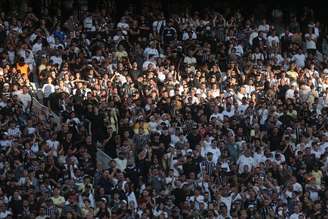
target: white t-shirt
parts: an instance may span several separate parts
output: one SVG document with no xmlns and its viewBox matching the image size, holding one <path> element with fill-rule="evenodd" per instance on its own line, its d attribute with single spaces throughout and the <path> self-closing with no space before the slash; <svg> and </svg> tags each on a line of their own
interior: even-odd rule
<svg viewBox="0 0 328 219">
<path fill-rule="evenodd" d="M 261 162 L 265 162 L 267 158 L 265 157 L 263 153 L 254 153 L 254 159 L 257 165 L 261 163 Z"/>
<path fill-rule="evenodd" d="M 14 64 L 16 55 L 15 51 L 8 51 L 8 57 L 10 64 Z"/>
<path fill-rule="evenodd" d="M 258 30 L 261 31 L 265 32 L 269 32 L 270 26 L 267 24 L 261 24 L 260 26 L 259 24 Z"/>
<path fill-rule="evenodd" d="M 268 110 L 266 109 L 260 108 L 262 109 L 259 109 L 260 120 L 260 124 L 263 125 L 264 125 L 268 117 Z"/>
<path fill-rule="evenodd" d="M 296 213 L 292 213 L 294 214 L 290 215 L 289 219 L 299 219 L 300 214 Z"/>
<path fill-rule="evenodd" d="M 166 75 L 162 72 L 158 72 L 158 76 L 157 74 L 158 79 L 162 82 L 164 82 L 166 78 Z"/>
<path fill-rule="evenodd" d="M 117 25 L 118 28 L 128 30 L 129 28 L 129 24 L 124 22 L 119 22 Z"/>
<path fill-rule="evenodd" d="M 231 109 L 229 113 L 227 110 L 224 110 L 223 112 L 223 116 L 226 116 L 230 118 L 234 116 L 235 112 L 234 113 L 234 109 Z"/>
<path fill-rule="evenodd" d="M 253 39 L 257 37 L 258 36 L 258 32 L 252 32 L 249 37 L 249 44 L 252 45 L 253 45 Z"/>
<path fill-rule="evenodd" d="M 41 50 L 42 50 L 42 43 L 35 43 L 32 48 L 32 51 L 34 54 Z"/>
<path fill-rule="evenodd" d="M 152 48 L 148 47 L 144 50 L 144 55 L 147 59 L 150 55 L 153 55 L 155 57 L 159 57 L 159 53 L 157 49 L 156 48 Z"/>
<path fill-rule="evenodd" d="M 9 128 L 7 131 L 8 135 L 11 136 L 16 137 L 20 137 L 21 136 L 21 132 L 19 128 L 17 127 L 13 128 Z"/>
<path fill-rule="evenodd" d="M 89 30 L 93 29 L 93 20 L 91 16 L 86 17 L 83 21 L 83 24 L 84 28 Z"/>
<path fill-rule="evenodd" d="M 305 60 L 306 58 L 304 54 L 295 54 L 292 58 L 293 61 L 295 61 L 296 65 L 301 68 L 303 68 L 305 65 Z"/>
<path fill-rule="evenodd" d="M 166 24 L 165 20 L 157 20 L 155 21 L 154 21 L 152 25 L 153 27 L 153 31 L 159 33 L 160 33 L 160 31 L 162 26 L 165 26 L 165 22 Z"/>
<path fill-rule="evenodd" d="M 199 204 L 204 201 L 204 196 L 202 195 L 200 195 L 196 197 L 194 196 L 189 197 L 188 200 L 190 202 L 194 202 L 195 204 L 195 208 L 198 209 L 199 209 Z"/>
<path fill-rule="evenodd" d="M 217 119 L 221 121 L 223 121 L 224 117 L 225 116 L 221 113 L 214 113 L 210 116 L 210 120 L 214 119 L 213 118 Z"/>
<path fill-rule="evenodd" d="M 209 151 L 210 152 L 214 155 L 213 156 L 212 161 L 216 164 L 218 161 L 221 155 L 221 152 L 219 148 L 214 148 L 211 146 L 204 146 L 201 151 L 202 156 L 205 157 Z"/>
<path fill-rule="evenodd" d="M 0 219 L 4 219 L 8 217 L 8 216 L 13 214 L 11 213 L 13 212 L 6 210 L 2 212 L 0 212 Z"/>
<path fill-rule="evenodd" d="M 12 140 L 0 140 L 0 147 L 1 149 L 5 149 L 11 146 L 12 144 Z"/>
<path fill-rule="evenodd" d="M 314 154 L 316 159 L 320 159 L 321 155 L 325 152 L 320 150 L 321 149 L 317 150 L 312 149 L 311 152 L 311 154 Z"/>
<path fill-rule="evenodd" d="M 297 183 L 295 183 L 291 186 L 293 186 L 293 191 L 298 192 L 303 192 L 303 188 L 302 188 L 301 184 L 300 184 L 296 182 Z"/>
<path fill-rule="evenodd" d="M 152 64 L 156 69 L 156 63 L 148 60 L 144 62 L 142 66 L 142 68 L 145 72 L 148 68 L 149 64 Z"/>
<path fill-rule="evenodd" d="M 272 47 L 273 43 L 274 44 L 278 45 L 280 40 L 279 41 L 279 37 L 277 36 L 270 36 L 272 35 L 268 36 L 268 43 L 269 47 Z"/>
<path fill-rule="evenodd" d="M 193 65 L 197 63 L 197 61 L 195 57 L 191 57 L 187 56 L 184 58 L 184 63 L 187 64 Z"/>
<path fill-rule="evenodd" d="M 50 34 L 47 38 L 47 42 L 51 45 L 55 44 L 55 39 L 53 33 L 51 36 Z"/>
<path fill-rule="evenodd" d="M 256 166 L 256 162 L 253 157 L 249 156 L 251 157 L 246 157 L 245 155 L 241 155 L 239 159 L 238 158 L 237 163 L 239 167 L 239 171 L 237 172 L 242 173 L 244 172 L 244 167 L 247 165 L 250 172 L 252 168 Z"/>
<path fill-rule="evenodd" d="M 316 49 L 316 42 L 317 36 L 315 34 L 311 34 L 307 33 L 306 35 L 305 33 L 306 43 L 306 49 Z"/>
<path fill-rule="evenodd" d="M 215 98 L 219 96 L 220 96 L 220 90 L 218 89 L 212 89 L 211 92 L 213 98 Z"/>
<path fill-rule="evenodd" d="M 52 84 L 44 84 L 42 88 L 42 92 L 44 93 L 45 98 L 48 98 L 51 94 L 55 92 L 55 86 Z"/>
<path fill-rule="evenodd" d="M 243 114 L 247 109 L 249 105 L 247 104 L 242 104 L 238 106 L 238 112 L 241 114 Z"/>
<path fill-rule="evenodd" d="M 117 165 L 117 168 L 121 170 L 122 171 L 124 171 L 126 168 L 127 164 L 127 160 L 126 159 L 122 159 L 122 160 L 118 158 L 116 158 L 114 159 Z"/>
<path fill-rule="evenodd" d="M 295 91 L 292 89 L 288 89 L 285 95 L 285 98 L 288 99 L 294 99 L 295 98 L 294 93 Z"/>
<path fill-rule="evenodd" d="M 50 149 L 57 151 L 58 148 L 60 144 L 59 141 L 49 139 L 49 140 L 46 141 L 46 142 Z"/>
<path fill-rule="evenodd" d="M 195 32 L 193 30 L 190 38 L 190 34 L 189 36 L 188 32 L 184 32 L 182 38 L 183 41 L 187 40 L 191 38 L 192 39 L 197 39 L 197 36 Z"/>
<path fill-rule="evenodd" d="M 263 32 L 263 35 L 266 40 L 267 37 L 267 33 L 269 32 L 270 28 L 271 27 L 267 24 L 261 24 L 260 26 L 259 24 L 258 30 Z"/>
<path fill-rule="evenodd" d="M 53 64 L 58 64 L 60 67 L 62 63 L 62 58 L 59 56 L 52 56 L 51 55 L 50 60 L 52 60 Z"/>
<path fill-rule="evenodd" d="M 182 165 L 179 165 L 175 166 L 175 164 L 179 161 L 176 159 L 172 159 L 170 169 L 173 169 L 174 173 L 174 176 L 179 177 L 177 176 L 181 176 L 180 175 L 179 171 L 183 170 L 183 169 Z"/>
<path fill-rule="evenodd" d="M 238 45 L 234 47 L 236 51 L 235 53 L 236 55 L 241 57 L 244 53 L 244 51 L 242 45 Z"/>
<path fill-rule="evenodd" d="M 31 104 L 32 99 L 30 94 L 26 93 L 27 94 L 22 93 L 18 93 L 17 95 L 19 100 L 23 105 L 23 108 L 25 112 L 29 106 L 30 102 Z"/>
<path fill-rule="evenodd" d="M 28 127 L 27 130 L 27 134 L 30 135 L 34 134 L 36 132 L 36 128 L 32 127 Z"/>
</svg>

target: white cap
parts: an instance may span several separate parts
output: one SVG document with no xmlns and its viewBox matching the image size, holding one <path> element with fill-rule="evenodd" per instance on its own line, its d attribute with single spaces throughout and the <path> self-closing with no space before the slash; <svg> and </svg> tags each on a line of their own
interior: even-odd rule
<svg viewBox="0 0 328 219">
<path fill-rule="evenodd" d="M 325 68 L 323 71 L 324 74 L 328 74 L 328 68 Z"/>
</svg>

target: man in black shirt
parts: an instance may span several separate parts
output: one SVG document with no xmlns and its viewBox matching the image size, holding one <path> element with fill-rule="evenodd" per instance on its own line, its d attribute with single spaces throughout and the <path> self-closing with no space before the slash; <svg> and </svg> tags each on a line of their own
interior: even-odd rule
<svg viewBox="0 0 328 219">
<path fill-rule="evenodd" d="M 172 42 L 176 40 L 177 36 L 176 30 L 173 26 L 172 22 L 170 21 L 169 21 L 167 26 L 163 29 L 162 34 L 162 43 L 163 41 L 164 45 L 168 45 Z"/>
</svg>

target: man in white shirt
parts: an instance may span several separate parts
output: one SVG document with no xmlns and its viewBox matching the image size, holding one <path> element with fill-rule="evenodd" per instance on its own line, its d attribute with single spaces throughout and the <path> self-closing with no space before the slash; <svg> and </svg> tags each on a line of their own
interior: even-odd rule
<svg viewBox="0 0 328 219">
<path fill-rule="evenodd" d="M 126 17 L 122 17 L 120 21 L 117 25 L 117 28 L 124 30 L 129 30 L 129 25 L 127 21 Z"/>
<path fill-rule="evenodd" d="M 53 34 L 50 35 L 46 37 L 48 38 L 46 38 L 48 43 L 52 49 L 53 48 L 54 48 L 53 44 L 54 46 L 56 42 L 55 39 L 55 38 Z"/>
<path fill-rule="evenodd" d="M 217 146 L 217 142 L 213 140 L 213 137 L 211 137 L 207 136 L 204 142 L 204 143 L 203 147 L 201 151 L 201 155 L 204 157 L 206 157 L 207 153 L 210 152 L 212 153 L 212 161 L 216 164 L 218 162 L 221 155 L 221 151 L 220 150 Z"/>
<path fill-rule="evenodd" d="M 226 108 L 223 112 L 223 115 L 228 117 L 229 118 L 233 117 L 235 113 L 234 107 L 229 103 L 226 104 Z"/>
<path fill-rule="evenodd" d="M 20 127 L 14 126 L 16 125 L 15 122 L 11 122 L 9 125 L 9 127 L 7 131 L 7 135 L 12 137 L 16 137 L 19 138 L 21 135 L 22 134 L 19 128 Z"/>
<path fill-rule="evenodd" d="M 247 171 L 250 172 L 251 172 L 252 168 L 254 168 L 256 165 L 256 161 L 254 159 L 251 155 L 251 153 L 250 149 L 246 149 L 244 154 L 241 155 L 237 161 L 238 166 L 239 168 L 238 170 L 239 174 L 244 173 L 246 168 L 244 167 L 247 167 Z"/>
<path fill-rule="evenodd" d="M 274 29 L 269 37 L 268 35 L 268 45 L 269 47 L 278 46 L 280 41 L 278 35 L 277 37 L 276 33 Z"/>
<path fill-rule="evenodd" d="M 242 57 L 244 53 L 243 46 L 236 40 L 234 40 L 233 43 L 234 47 L 233 47 L 235 50 L 235 55 L 239 57 Z"/>
<path fill-rule="evenodd" d="M 191 30 L 191 28 L 187 29 L 187 30 L 183 32 L 182 39 L 184 41 L 191 39 L 193 40 L 197 39 L 197 35 L 195 31 Z"/>
<path fill-rule="evenodd" d="M 312 32 L 312 28 L 309 28 L 309 32 L 304 35 L 305 37 L 306 48 L 308 52 L 311 51 L 315 51 L 317 49 L 316 44 L 317 40 L 317 36 L 313 33 Z"/>
<path fill-rule="evenodd" d="M 124 158 L 124 155 L 121 151 L 118 155 L 118 157 L 114 159 L 116 163 L 118 169 L 121 169 L 119 170 L 124 171 L 126 169 L 127 165 L 127 160 L 128 159 Z"/>
<path fill-rule="evenodd" d="M 7 209 L 6 205 L 2 199 L 0 202 L 0 219 L 4 219 L 10 217 L 8 216 L 12 216 L 12 212 L 11 211 Z"/>
<path fill-rule="evenodd" d="M 266 19 L 263 19 L 262 22 L 258 27 L 258 31 L 259 31 L 263 32 L 263 36 L 266 40 L 267 36 L 268 31 L 269 33 L 270 27 L 268 23 L 267 25 Z"/>
<path fill-rule="evenodd" d="M 191 50 L 190 52 L 189 50 L 188 55 L 185 56 L 184 60 L 184 64 L 190 65 L 194 65 L 198 62 L 197 61 L 195 57 L 193 57 Z"/>
<path fill-rule="evenodd" d="M 83 27 L 88 31 L 95 31 L 95 26 L 93 24 L 93 20 L 92 16 L 88 13 L 87 14 L 83 21 Z"/>
<path fill-rule="evenodd" d="M 224 118 L 224 115 L 220 112 L 219 111 L 219 107 L 217 106 L 215 106 L 212 114 L 210 117 L 210 120 L 214 119 L 213 118 L 222 122 Z"/>
<path fill-rule="evenodd" d="M 23 107 L 23 111 L 25 112 L 29 112 L 32 100 L 32 98 L 30 94 L 27 92 L 29 91 L 27 86 L 24 86 L 22 90 L 22 92 L 20 92 L 17 94 L 18 100 L 22 103 Z"/>
<path fill-rule="evenodd" d="M 243 98 L 240 105 L 238 107 L 238 111 L 240 114 L 244 114 L 245 112 L 249 106 L 248 102 L 247 101 L 246 97 L 243 97 Z"/>
<path fill-rule="evenodd" d="M 63 61 L 61 56 L 57 50 L 56 54 L 54 54 L 54 55 L 50 57 L 50 61 L 51 60 L 53 64 L 58 64 L 59 68 L 60 67 Z"/>
<path fill-rule="evenodd" d="M 32 46 L 32 52 L 35 54 L 40 51 L 42 50 L 42 39 L 40 38 L 38 38 L 36 43 Z"/>
<path fill-rule="evenodd" d="M 46 141 L 46 142 L 48 146 L 51 150 L 57 151 L 60 145 L 60 142 L 55 138 L 57 138 L 57 134 L 55 132 L 51 137 L 51 138 Z"/>
<path fill-rule="evenodd" d="M 47 83 L 43 85 L 42 90 L 43 93 L 45 98 L 49 98 L 50 95 L 55 92 L 55 86 L 52 84 L 53 80 L 50 76 L 49 78 L 48 76 Z"/>
<path fill-rule="evenodd" d="M 149 55 L 149 59 L 144 62 L 142 66 L 143 71 L 145 71 L 149 69 L 156 69 L 156 61 L 153 55 Z"/>
<path fill-rule="evenodd" d="M 293 214 L 290 215 L 289 219 L 298 219 L 303 218 L 300 216 L 304 216 L 300 209 L 301 208 L 297 205 L 295 205 L 294 208 Z"/>
<path fill-rule="evenodd" d="M 298 67 L 303 68 L 305 67 L 305 63 L 306 57 L 304 53 L 303 53 L 301 48 L 299 48 L 298 51 L 299 52 L 292 57 L 292 61 L 295 61 L 295 63 Z"/>
<path fill-rule="evenodd" d="M 196 188 L 194 195 L 187 198 L 188 201 L 191 202 L 195 203 L 195 208 L 198 209 L 199 209 L 199 203 L 204 201 L 204 197 L 205 196 L 201 195 L 201 193 L 200 189 Z"/>
<path fill-rule="evenodd" d="M 254 31 L 250 34 L 249 39 L 249 43 L 252 47 L 253 45 L 253 39 L 255 39 L 258 35 L 258 34 L 257 30 L 252 30 Z"/>
<path fill-rule="evenodd" d="M 159 57 L 159 53 L 157 49 L 156 48 L 156 44 L 155 42 L 151 42 L 149 47 L 145 48 L 144 53 L 144 57 L 147 59 L 149 59 L 150 54 L 151 55 L 155 58 L 158 58 Z"/>
<path fill-rule="evenodd" d="M 298 85 L 292 84 L 290 88 L 286 91 L 285 98 L 288 99 L 295 99 L 295 94 L 296 86 Z"/>
</svg>

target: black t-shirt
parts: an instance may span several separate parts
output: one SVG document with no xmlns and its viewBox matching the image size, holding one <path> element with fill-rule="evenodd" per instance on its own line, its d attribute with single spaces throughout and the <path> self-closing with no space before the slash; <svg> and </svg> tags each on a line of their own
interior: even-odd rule
<svg viewBox="0 0 328 219">
<path fill-rule="evenodd" d="M 60 98 L 61 94 L 59 93 L 55 93 L 57 92 L 50 94 L 49 96 L 49 100 L 50 106 L 53 112 L 54 111 L 55 113 L 59 113 L 60 109 Z"/>
<path fill-rule="evenodd" d="M 273 135 L 269 136 L 269 139 L 268 139 L 270 143 L 270 150 L 273 151 L 278 150 L 276 149 L 281 149 L 281 145 L 280 145 L 282 138 L 283 137 L 279 134 L 277 135 Z"/>
<path fill-rule="evenodd" d="M 116 146 L 115 139 L 116 134 L 113 133 L 111 138 L 108 140 L 104 146 L 104 152 L 110 156 L 112 158 L 116 158 L 117 156 Z"/>
<path fill-rule="evenodd" d="M 173 41 L 176 37 L 176 32 L 175 28 L 171 27 L 167 27 L 163 29 L 163 39 L 165 43 L 167 43 Z"/>
<path fill-rule="evenodd" d="M 200 143 L 201 139 L 201 138 L 198 134 L 194 135 L 196 134 L 189 134 L 187 137 L 187 139 L 190 145 L 191 149 L 195 149 L 196 145 Z"/>
<path fill-rule="evenodd" d="M 179 204 L 185 201 L 187 196 L 186 192 L 183 189 L 177 188 L 173 190 L 172 193 L 175 197 L 174 202 L 174 204 L 177 206 L 181 205 Z"/>
<path fill-rule="evenodd" d="M 171 139 L 171 138 L 169 134 L 167 135 L 163 135 L 163 133 L 160 137 L 160 141 L 162 144 L 163 142 L 166 148 L 169 146 Z"/>
<path fill-rule="evenodd" d="M 197 165 L 196 161 L 191 159 L 191 160 L 186 162 L 186 163 L 183 164 L 183 169 L 184 175 L 189 176 L 190 173 L 192 172 L 197 173 Z"/>
</svg>

